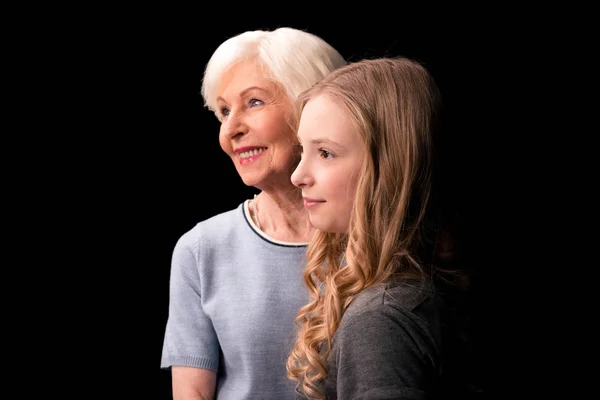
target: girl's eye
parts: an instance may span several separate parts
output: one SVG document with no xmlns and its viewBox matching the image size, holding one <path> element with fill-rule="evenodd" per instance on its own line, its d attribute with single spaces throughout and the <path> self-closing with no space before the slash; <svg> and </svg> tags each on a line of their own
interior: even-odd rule
<svg viewBox="0 0 600 400">
<path fill-rule="evenodd" d="M 331 158 L 332 156 L 332 154 L 326 150 L 319 150 L 321 153 L 322 158 Z"/>
<path fill-rule="evenodd" d="M 259 106 L 265 104 L 261 100 L 253 98 L 254 99 L 250 99 L 249 103 L 251 107 L 255 106 Z"/>
</svg>

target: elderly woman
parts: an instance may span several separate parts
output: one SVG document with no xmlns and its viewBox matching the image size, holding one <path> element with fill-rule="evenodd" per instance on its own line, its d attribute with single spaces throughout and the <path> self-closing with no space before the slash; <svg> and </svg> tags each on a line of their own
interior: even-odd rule
<svg viewBox="0 0 600 400">
<path fill-rule="evenodd" d="M 171 368 L 174 399 L 282 399 L 294 397 L 294 387 L 286 377 L 286 360 L 294 340 L 294 316 L 309 297 L 302 279 L 306 247 L 313 230 L 299 190 L 289 180 L 300 158 L 296 141 L 297 112 L 294 103 L 296 96 L 335 69 L 346 64 L 340 53 L 319 37 L 303 31 L 290 28 L 280 28 L 273 31 L 249 31 L 228 39 L 218 47 L 206 66 L 201 92 L 206 106 L 213 111 L 221 123 L 219 139 L 222 150 L 230 156 L 243 182 L 260 190 L 260 194 L 243 202 L 236 208 L 201 222 L 180 237 L 173 252 L 171 269 L 169 315 L 166 327 L 161 368 Z"/>
</svg>

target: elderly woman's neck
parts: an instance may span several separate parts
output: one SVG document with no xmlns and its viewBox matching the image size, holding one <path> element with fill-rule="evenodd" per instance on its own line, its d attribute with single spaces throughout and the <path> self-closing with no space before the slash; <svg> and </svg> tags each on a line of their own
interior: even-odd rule
<svg viewBox="0 0 600 400">
<path fill-rule="evenodd" d="M 313 229 L 308 216 L 308 213 L 304 207 L 301 193 L 296 187 L 292 187 L 286 190 L 263 190 L 255 199 L 258 217 L 260 224 L 261 230 L 274 239 L 291 242 L 308 242 L 312 233 Z"/>
</svg>

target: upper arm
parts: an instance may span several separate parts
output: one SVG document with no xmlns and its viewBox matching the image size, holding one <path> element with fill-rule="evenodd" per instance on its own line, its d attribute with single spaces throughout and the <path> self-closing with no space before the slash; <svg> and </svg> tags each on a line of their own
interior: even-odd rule
<svg viewBox="0 0 600 400">
<path fill-rule="evenodd" d="M 209 400 L 214 399 L 216 384 L 216 372 L 205 369 L 191 367 L 173 366 L 171 371 L 172 375 L 173 400 Z"/>
<path fill-rule="evenodd" d="M 211 318 L 205 312 L 202 305 L 202 284 L 197 259 L 188 238 L 184 236 L 177 244 L 173 252 L 170 277 L 169 298 L 169 311 L 164 340 L 161 367 L 182 366 L 201 368 L 217 371 L 218 367 L 220 347 Z"/>
<path fill-rule="evenodd" d="M 336 381 L 338 396 L 342 398 L 363 399 L 379 399 L 396 398 L 419 399 L 426 398 L 427 393 L 436 378 L 437 351 L 425 324 L 408 311 L 386 308 L 350 316 L 347 320 L 342 322 L 335 338 L 334 362 L 337 366 Z"/>
</svg>

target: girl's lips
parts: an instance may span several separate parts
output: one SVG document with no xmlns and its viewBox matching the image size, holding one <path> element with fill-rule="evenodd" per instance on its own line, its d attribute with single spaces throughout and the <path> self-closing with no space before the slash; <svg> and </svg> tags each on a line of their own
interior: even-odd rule
<svg viewBox="0 0 600 400">
<path fill-rule="evenodd" d="M 304 198 L 304 204 L 305 208 L 311 208 L 316 206 L 325 202 L 326 201 L 317 200 L 308 198 Z"/>
</svg>

